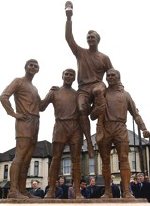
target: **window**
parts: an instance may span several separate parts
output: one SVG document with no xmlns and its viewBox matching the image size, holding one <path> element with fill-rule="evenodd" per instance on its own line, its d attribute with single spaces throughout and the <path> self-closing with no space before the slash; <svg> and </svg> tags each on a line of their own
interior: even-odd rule
<svg viewBox="0 0 150 206">
<path fill-rule="evenodd" d="M 95 162 L 94 158 L 90 158 L 89 161 L 89 174 L 91 175 L 95 174 Z"/>
<path fill-rule="evenodd" d="M 29 165 L 27 176 L 30 176 L 30 167 Z"/>
<path fill-rule="evenodd" d="M 136 170 L 136 152 L 135 151 L 131 153 L 131 168 L 132 170 Z"/>
<path fill-rule="evenodd" d="M 63 175 L 70 175 L 71 173 L 71 160 L 68 158 L 64 159 L 63 160 Z"/>
<path fill-rule="evenodd" d="M 134 160 L 132 160 L 132 170 L 135 170 L 136 168 L 136 161 Z"/>
<path fill-rule="evenodd" d="M 34 176 L 38 176 L 39 174 L 39 161 L 34 161 Z"/>
<path fill-rule="evenodd" d="M 8 177 L 8 165 L 4 165 L 4 179 L 7 179 Z"/>
</svg>

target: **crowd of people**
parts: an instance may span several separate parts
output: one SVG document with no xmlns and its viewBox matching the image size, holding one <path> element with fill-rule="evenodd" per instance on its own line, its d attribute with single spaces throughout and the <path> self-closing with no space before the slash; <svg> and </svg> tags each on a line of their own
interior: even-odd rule
<svg viewBox="0 0 150 206">
<path fill-rule="evenodd" d="M 138 198 L 146 198 L 150 203 L 150 181 L 148 176 L 146 176 L 142 173 L 137 173 L 139 174 L 133 175 L 131 177 L 130 183 L 129 187 L 133 197 Z M 80 184 L 80 190 L 82 197 L 87 199 L 94 198 L 102 198 L 105 192 L 105 187 L 102 187 L 96 184 L 96 180 L 95 177 L 90 177 L 88 185 L 87 182 L 85 179 L 81 179 Z M 56 183 L 56 185 L 55 198 L 64 199 L 74 199 L 75 197 L 74 190 L 74 186 L 73 181 L 70 187 L 65 182 L 65 177 L 61 175 Z M 114 183 L 114 176 L 111 177 L 111 182 L 112 198 L 122 198 L 123 196 L 122 190 L 121 183 L 119 185 Z M 48 188 L 46 188 L 45 192 L 45 196 L 46 194 Z"/>
<path fill-rule="evenodd" d="M 137 173 L 139 174 L 132 175 L 130 180 L 130 184 L 129 187 L 133 197 L 138 198 L 145 198 L 150 202 L 150 178 L 142 173 Z M 80 182 L 80 190 L 82 197 L 86 199 L 97 198 L 102 198 L 105 192 L 105 188 L 106 187 L 97 185 L 95 177 L 90 177 L 89 181 L 89 185 L 85 179 L 81 179 Z M 63 176 L 59 176 L 58 180 L 56 182 L 55 197 L 53 198 L 58 199 L 75 199 L 74 183 L 72 181 L 71 185 L 66 184 L 65 177 Z M 40 186 L 40 182 L 37 180 L 32 180 L 31 183 L 31 188 L 29 189 L 29 193 L 32 198 L 44 198 L 48 192 L 49 186 L 48 184 L 45 188 L 45 192 Z M 111 178 L 111 182 L 112 198 L 122 198 L 123 196 L 122 188 L 121 183 L 121 181 L 119 185 L 114 183 L 115 178 L 112 174 Z M 1 196 L 1 198 L 7 198 L 2 196 Z"/>
<path fill-rule="evenodd" d="M 148 176 L 146 176 L 142 173 L 139 173 L 136 175 L 131 176 L 130 184 L 130 188 L 132 193 L 135 198 L 145 198 L 149 201 L 147 202 L 150 202 L 150 180 Z"/>
<path fill-rule="evenodd" d="M 94 198 L 100 198 L 104 193 L 104 187 L 103 187 L 96 185 L 96 181 L 95 177 L 90 177 L 89 181 L 89 185 L 88 185 L 86 180 L 85 179 L 81 179 L 80 182 L 80 190 L 82 197 L 87 199 Z M 73 180 L 72 183 L 69 187 L 65 182 L 65 178 L 64 176 L 60 176 L 58 180 L 57 182 L 56 180 L 56 184 L 55 197 L 57 199 L 75 199 L 75 195 L 74 186 Z M 120 198 L 120 195 L 121 193 L 118 185 L 113 183 L 113 179 L 111 185 L 112 190 L 113 198 Z M 49 186 L 47 186 L 45 190 L 45 196 L 48 190 Z M 60 195 L 57 194 L 59 193 Z"/>
</svg>

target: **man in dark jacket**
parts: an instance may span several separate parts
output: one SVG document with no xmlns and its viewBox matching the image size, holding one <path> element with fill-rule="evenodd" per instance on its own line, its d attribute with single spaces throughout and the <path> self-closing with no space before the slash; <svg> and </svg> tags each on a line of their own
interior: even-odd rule
<svg viewBox="0 0 150 206">
<path fill-rule="evenodd" d="M 113 198 L 120 198 L 120 190 L 118 186 L 118 185 L 113 182 L 113 178 L 111 184 L 112 194 Z"/>
<path fill-rule="evenodd" d="M 90 198 L 90 192 L 87 188 L 87 184 L 85 180 L 83 178 L 80 182 L 80 187 L 81 195 L 85 198 L 87 199 Z"/>
<path fill-rule="evenodd" d="M 68 199 L 68 188 L 69 188 L 65 183 L 65 178 L 62 176 L 60 176 L 58 182 L 59 180 L 59 187 L 62 188 L 63 192 L 63 194 L 61 198 L 64 199 Z"/>
<path fill-rule="evenodd" d="M 30 190 L 30 194 L 34 196 L 37 196 L 41 198 L 44 198 L 44 194 L 45 194 L 43 190 L 39 187 L 39 181 L 37 180 L 35 180 L 31 182 L 32 184 L 32 189 Z"/>
<path fill-rule="evenodd" d="M 56 183 L 55 194 L 55 198 L 58 199 L 62 199 L 63 197 L 63 191 L 62 187 L 59 186 L 59 182 L 57 180 Z"/>
<path fill-rule="evenodd" d="M 90 194 L 90 198 L 100 198 L 101 194 L 100 187 L 97 186 L 95 180 L 94 176 L 93 178 L 92 176 L 90 179 L 90 185 L 86 188 L 88 189 Z"/>
<path fill-rule="evenodd" d="M 142 173 L 138 173 L 137 176 L 137 184 L 133 184 L 131 187 L 133 194 L 135 198 L 146 198 L 150 203 L 150 183 L 145 181 L 144 178 L 144 174 Z"/>
</svg>

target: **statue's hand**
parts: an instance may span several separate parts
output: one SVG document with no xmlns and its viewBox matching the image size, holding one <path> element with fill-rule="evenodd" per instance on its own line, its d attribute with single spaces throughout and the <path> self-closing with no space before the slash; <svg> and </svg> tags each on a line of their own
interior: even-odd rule
<svg viewBox="0 0 150 206">
<path fill-rule="evenodd" d="M 68 20 L 71 20 L 72 14 L 73 16 L 73 11 L 71 9 L 67 9 L 69 10 L 66 10 L 66 15 Z"/>
<path fill-rule="evenodd" d="M 16 113 L 14 117 L 19 120 L 24 120 L 28 119 L 27 115 L 25 114 Z"/>
<path fill-rule="evenodd" d="M 144 138 L 150 138 L 150 132 L 148 130 L 144 130 L 143 133 Z"/>
<path fill-rule="evenodd" d="M 50 90 L 54 90 L 54 91 L 59 89 L 59 87 L 57 86 L 52 86 Z"/>
</svg>

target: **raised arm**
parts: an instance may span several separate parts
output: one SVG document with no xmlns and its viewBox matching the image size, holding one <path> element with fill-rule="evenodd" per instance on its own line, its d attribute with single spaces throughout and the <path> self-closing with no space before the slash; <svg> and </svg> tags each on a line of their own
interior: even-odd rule
<svg viewBox="0 0 150 206">
<path fill-rule="evenodd" d="M 72 23 L 71 18 L 73 14 L 73 6 L 71 2 L 69 1 L 67 1 L 65 5 L 66 17 L 67 15 L 66 27 L 65 34 L 66 40 L 74 55 L 77 55 L 77 52 L 78 46 L 75 41 L 72 33 Z"/>
</svg>

